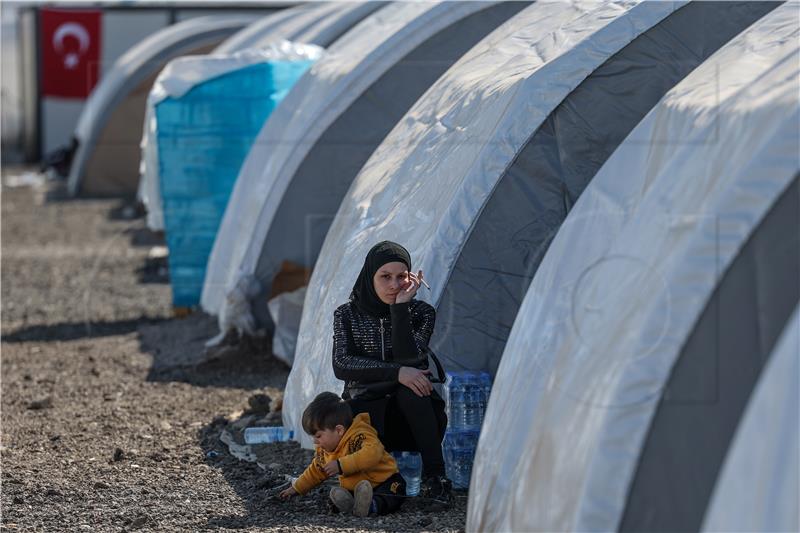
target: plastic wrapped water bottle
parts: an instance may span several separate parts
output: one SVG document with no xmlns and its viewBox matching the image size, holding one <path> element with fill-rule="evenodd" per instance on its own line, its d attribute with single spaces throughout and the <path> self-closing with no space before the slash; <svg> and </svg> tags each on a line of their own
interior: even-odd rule
<svg viewBox="0 0 800 533">
<path fill-rule="evenodd" d="M 464 376 L 464 420 L 462 427 L 466 429 L 480 429 L 485 408 L 485 398 L 483 389 L 476 373 L 469 373 Z"/>
<path fill-rule="evenodd" d="M 416 452 L 403 451 L 401 452 L 391 452 L 396 461 L 400 472 L 406 483 L 406 495 L 411 496 L 417 496 L 420 490 L 421 476 L 421 456 Z"/>
<path fill-rule="evenodd" d="M 444 448 L 445 464 L 447 475 L 452 481 L 455 488 L 464 489 L 469 487 L 472 466 L 479 435 L 479 431 L 469 430 L 451 430 L 446 434 L 444 442 Z"/>
<path fill-rule="evenodd" d="M 446 403 L 449 427 L 457 428 L 461 428 L 465 426 L 465 405 L 463 377 L 460 373 L 448 373 L 445 388 Z"/>
<path fill-rule="evenodd" d="M 271 426 L 269 427 L 250 427 L 245 429 L 244 434 L 244 439 L 246 444 L 256 444 L 278 442 L 292 440 L 294 436 L 293 430 L 288 430 L 281 426 Z"/>
<path fill-rule="evenodd" d="M 492 381 L 491 377 L 489 373 L 482 370 L 479 374 L 479 380 L 481 384 L 484 394 L 484 400 L 487 407 L 491 391 L 492 385 Z"/>
<path fill-rule="evenodd" d="M 448 427 L 452 429 L 463 429 L 480 430 L 486 408 L 489 393 L 491 389 L 491 381 L 487 372 L 462 371 L 449 373 L 445 388 L 448 419 Z"/>
</svg>

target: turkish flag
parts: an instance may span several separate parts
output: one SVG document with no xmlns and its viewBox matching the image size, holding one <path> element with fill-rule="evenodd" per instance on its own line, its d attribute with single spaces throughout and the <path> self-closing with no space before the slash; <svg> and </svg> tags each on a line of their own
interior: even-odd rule
<svg viewBox="0 0 800 533">
<path fill-rule="evenodd" d="M 41 37 L 40 48 L 42 52 L 42 95 L 53 96 L 68 98 L 85 99 L 97 83 L 99 68 L 101 44 L 101 11 L 91 10 L 45 9 L 40 10 L 40 19 Z"/>
</svg>

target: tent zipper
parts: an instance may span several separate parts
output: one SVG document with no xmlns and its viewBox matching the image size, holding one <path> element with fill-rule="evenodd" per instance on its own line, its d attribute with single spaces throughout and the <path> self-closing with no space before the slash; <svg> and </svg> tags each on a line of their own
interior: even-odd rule
<svg viewBox="0 0 800 533">
<path fill-rule="evenodd" d="M 380 323 L 381 343 L 381 352 L 382 360 L 385 361 L 385 352 L 384 335 L 385 329 L 383 324 L 384 320 L 384 318 L 379 318 Z"/>
</svg>

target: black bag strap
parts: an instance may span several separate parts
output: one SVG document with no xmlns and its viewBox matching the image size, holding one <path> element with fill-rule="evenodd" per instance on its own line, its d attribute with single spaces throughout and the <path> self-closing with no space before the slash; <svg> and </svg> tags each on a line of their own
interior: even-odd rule
<svg viewBox="0 0 800 533">
<path fill-rule="evenodd" d="M 432 359 L 436 367 L 438 376 L 437 375 L 437 379 L 430 379 L 434 383 L 444 383 L 446 379 L 446 375 L 443 367 L 437 356 L 435 354 L 428 346 L 425 346 L 423 352 L 431 359 Z"/>
</svg>

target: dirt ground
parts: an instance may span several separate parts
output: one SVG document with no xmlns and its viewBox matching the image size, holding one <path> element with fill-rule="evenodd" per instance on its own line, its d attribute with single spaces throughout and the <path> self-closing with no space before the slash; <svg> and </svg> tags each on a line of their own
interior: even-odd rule
<svg viewBox="0 0 800 533">
<path fill-rule="evenodd" d="M 289 369 L 270 356 L 268 344 L 228 350 L 216 359 L 206 361 L 202 343 L 217 332 L 214 319 L 198 313 L 181 320 L 171 318 L 170 290 L 162 268 L 147 256 L 151 247 L 160 242 L 117 200 L 65 200 L 60 185 L 51 183 L 40 187 L 2 188 L 2 333 L 0 375 L 2 391 L 1 439 L 0 443 L 2 527 L 8 530 L 41 531 L 205 530 L 300 531 L 458 531 L 465 525 L 466 494 L 459 494 L 452 511 L 434 513 L 411 499 L 400 513 L 388 517 L 361 519 L 330 514 L 325 506 L 325 489 L 285 504 L 268 498 L 271 489 L 282 482 L 284 474 L 299 474 L 311 454 L 292 442 L 259 447 L 259 461 L 267 467 L 234 458 L 218 437 L 251 396 L 269 387 L 283 388 Z"/>
</svg>

